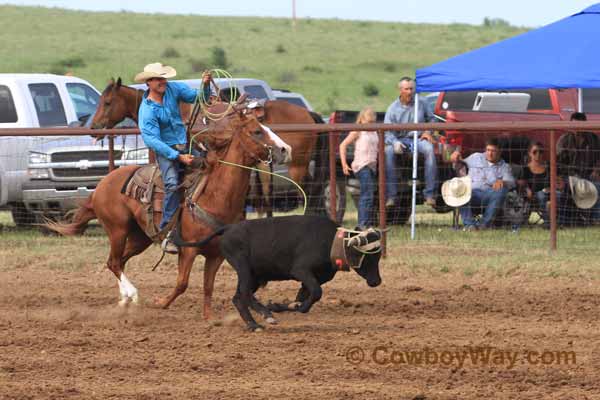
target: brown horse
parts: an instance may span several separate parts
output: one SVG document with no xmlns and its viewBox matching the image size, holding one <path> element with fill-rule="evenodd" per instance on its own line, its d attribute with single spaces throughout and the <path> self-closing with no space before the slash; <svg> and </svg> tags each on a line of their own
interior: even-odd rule
<svg viewBox="0 0 600 400">
<path fill-rule="evenodd" d="M 112 128 L 127 117 L 137 121 L 137 112 L 144 92 L 121 84 L 121 77 L 115 82 L 111 81 L 102 94 L 92 124 L 93 129 Z M 286 132 L 277 134 L 283 141 L 292 147 L 292 159 L 288 168 L 290 178 L 301 185 L 308 174 L 308 166 L 317 142 L 317 132 Z M 264 115 L 260 121 L 266 125 L 273 124 L 313 124 L 318 123 L 308 110 L 284 101 L 266 101 L 264 107 Z M 263 172 L 260 177 L 263 197 L 262 202 L 262 208 L 270 217 L 272 213 L 272 203 L 270 197 L 271 175 Z M 188 104 L 182 104 L 180 108 L 184 122 L 188 121 L 190 108 Z M 266 171 L 268 167 L 259 164 L 259 167 Z"/>
<path fill-rule="evenodd" d="M 234 223 L 241 218 L 250 176 L 249 170 L 224 164 L 218 160 L 246 166 L 253 165 L 260 161 L 269 159 L 271 155 L 280 160 L 285 156 L 262 128 L 254 116 L 235 111 L 222 120 L 206 134 L 204 142 L 210 150 L 207 157 L 210 166 L 207 185 L 195 203 L 213 218 L 224 224 Z M 106 265 L 118 279 L 121 299 L 119 304 L 135 303 L 139 300 L 137 290 L 124 274 L 125 263 L 132 257 L 144 251 L 152 242 L 141 227 L 146 226 L 146 216 L 141 203 L 121 193 L 122 187 L 139 166 L 129 166 L 116 169 L 103 179 L 87 202 L 78 209 L 71 223 L 49 223 L 46 227 L 65 235 L 82 234 L 91 219 L 97 218 L 103 226 L 109 238 L 111 251 Z M 216 273 L 223 260 L 219 250 L 217 241 L 213 240 L 201 247 L 182 247 L 179 253 L 177 285 L 168 296 L 157 299 L 157 304 L 166 308 L 181 294 L 186 290 L 192 265 L 196 256 L 201 253 L 206 259 L 204 271 L 204 317 L 211 318 L 211 300 Z M 197 221 L 188 208 L 184 206 L 181 216 L 181 227 L 182 239 L 186 241 L 197 241 L 212 233 L 213 229 L 202 222 Z"/>
</svg>

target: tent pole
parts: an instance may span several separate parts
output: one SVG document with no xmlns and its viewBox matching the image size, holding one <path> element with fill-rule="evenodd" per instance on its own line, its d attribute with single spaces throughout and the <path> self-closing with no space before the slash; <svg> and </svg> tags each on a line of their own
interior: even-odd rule
<svg viewBox="0 0 600 400">
<path fill-rule="evenodd" d="M 555 130 L 551 130 L 550 133 L 550 250 L 554 252 L 557 248 L 557 210 L 558 208 L 556 192 L 557 186 L 557 173 L 556 150 L 556 139 Z"/>
<path fill-rule="evenodd" d="M 418 155 L 417 146 L 418 144 L 417 131 L 413 131 L 413 160 L 412 183 L 412 199 L 411 222 L 411 240 L 415 240 L 416 209 L 416 189 L 417 177 Z M 418 93 L 414 93 L 414 124 L 419 122 L 418 116 L 419 108 L 418 110 L 419 101 L 418 103 L 419 97 Z"/>
</svg>

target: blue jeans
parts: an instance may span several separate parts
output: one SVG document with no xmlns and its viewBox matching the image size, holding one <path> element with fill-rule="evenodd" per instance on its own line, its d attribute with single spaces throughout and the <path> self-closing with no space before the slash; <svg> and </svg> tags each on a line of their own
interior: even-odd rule
<svg viewBox="0 0 600 400">
<path fill-rule="evenodd" d="M 550 201 L 550 192 L 545 192 L 541 190 L 535 193 L 535 197 L 539 207 L 542 212 L 542 218 L 544 222 L 544 226 L 550 224 L 550 210 L 546 208 L 547 201 Z M 563 224 L 566 219 L 566 206 L 563 200 L 563 193 L 558 191 L 556 192 L 557 206 L 557 224 Z"/>
<path fill-rule="evenodd" d="M 464 226 L 470 226 L 477 225 L 473 217 L 473 207 L 484 208 L 482 220 L 482 225 L 485 227 L 490 227 L 498 211 L 503 205 L 505 199 L 509 189 L 503 188 L 498 191 L 491 189 L 481 190 L 483 189 L 472 189 L 471 201 L 460 208 L 460 213 Z"/>
<path fill-rule="evenodd" d="M 419 139 L 417 143 L 417 152 L 425 157 L 425 188 L 423 192 L 425 198 L 434 198 L 437 182 L 437 165 L 434 151 L 434 147 L 429 141 L 425 140 Z M 395 160 L 396 155 L 391 144 L 386 144 L 385 149 L 386 186 L 386 199 L 392 199 L 396 197 L 398 193 L 398 177 L 396 169 Z M 407 147 L 406 151 L 412 153 L 413 149 L 413 138 L 400 138 L 395 139 Z"/>
<path fill-rule="evenodd" d="M 362 228 L 364 228 L 371 225 L 370 217 L 373 205 L 374 193 L 376 183 L 374 171 L 368 167 L 364 167 L 355 174 L 360 183 L 360 191 L 358 215 L 358 225 Z"/>
<path fill-rule="evenodd" d="M 163 203 L 162 218 L 159 227 L 160 231 L 168 224 L 177 210 L 181 200 L 179 191 L 177 189 L 179 182 L 179 176 L 183 171 L 184 165 L 180 163 L 177 159 L 172 160 L 157 154 L 156 157 L 163 181 L 165 193 Z M 192 154 L 196 157 L 202 157 L 205 155 L 194 149 L 192 149 Z"/>
</svg>

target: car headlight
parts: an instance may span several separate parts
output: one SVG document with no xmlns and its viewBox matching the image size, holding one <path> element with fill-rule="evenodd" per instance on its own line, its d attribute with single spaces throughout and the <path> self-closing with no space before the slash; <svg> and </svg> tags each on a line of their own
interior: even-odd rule
<svg viewBox="0 0 600 400">
<path fill-rule="evenodd" d="M 27 172 L 30 179 L 49 179 L 50 175 L 49 173 L 49 169 L 43 168 L 29 168 Z"/>
<path fill-rule="evenodd" d="M 127 151 L 123 154 L 123 159 L 126 160 L 149 160 L 149 149 L 147 148 L 141 148 L 139 149 L 138 149 Z"/>
<path fill-rule="evenodd" d="M 47 163 L 51 162 L 51 155 L 49 154 L 37 152 L 30 152 L 29 155 L 29 164 L 38 164 Z"/>
</svg>

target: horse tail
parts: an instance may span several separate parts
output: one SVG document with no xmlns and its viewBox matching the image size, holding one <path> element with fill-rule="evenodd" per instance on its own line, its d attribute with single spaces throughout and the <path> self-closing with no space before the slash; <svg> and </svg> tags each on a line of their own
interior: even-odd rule
<svg viewBox="0 0 600 400">
<path fill-rule="evenodd" d="M 89 221 L 96 218 L 96 215 L 92 205 L 93 196 L 93 192 L 80 206 L 75 212 L 70 222 L 58 222 L 47 220 L 43 226 L 50 230 L 65 236 L 71 236 L 80 235 L 84 233 L 88 226 Z"/>
</svg>

